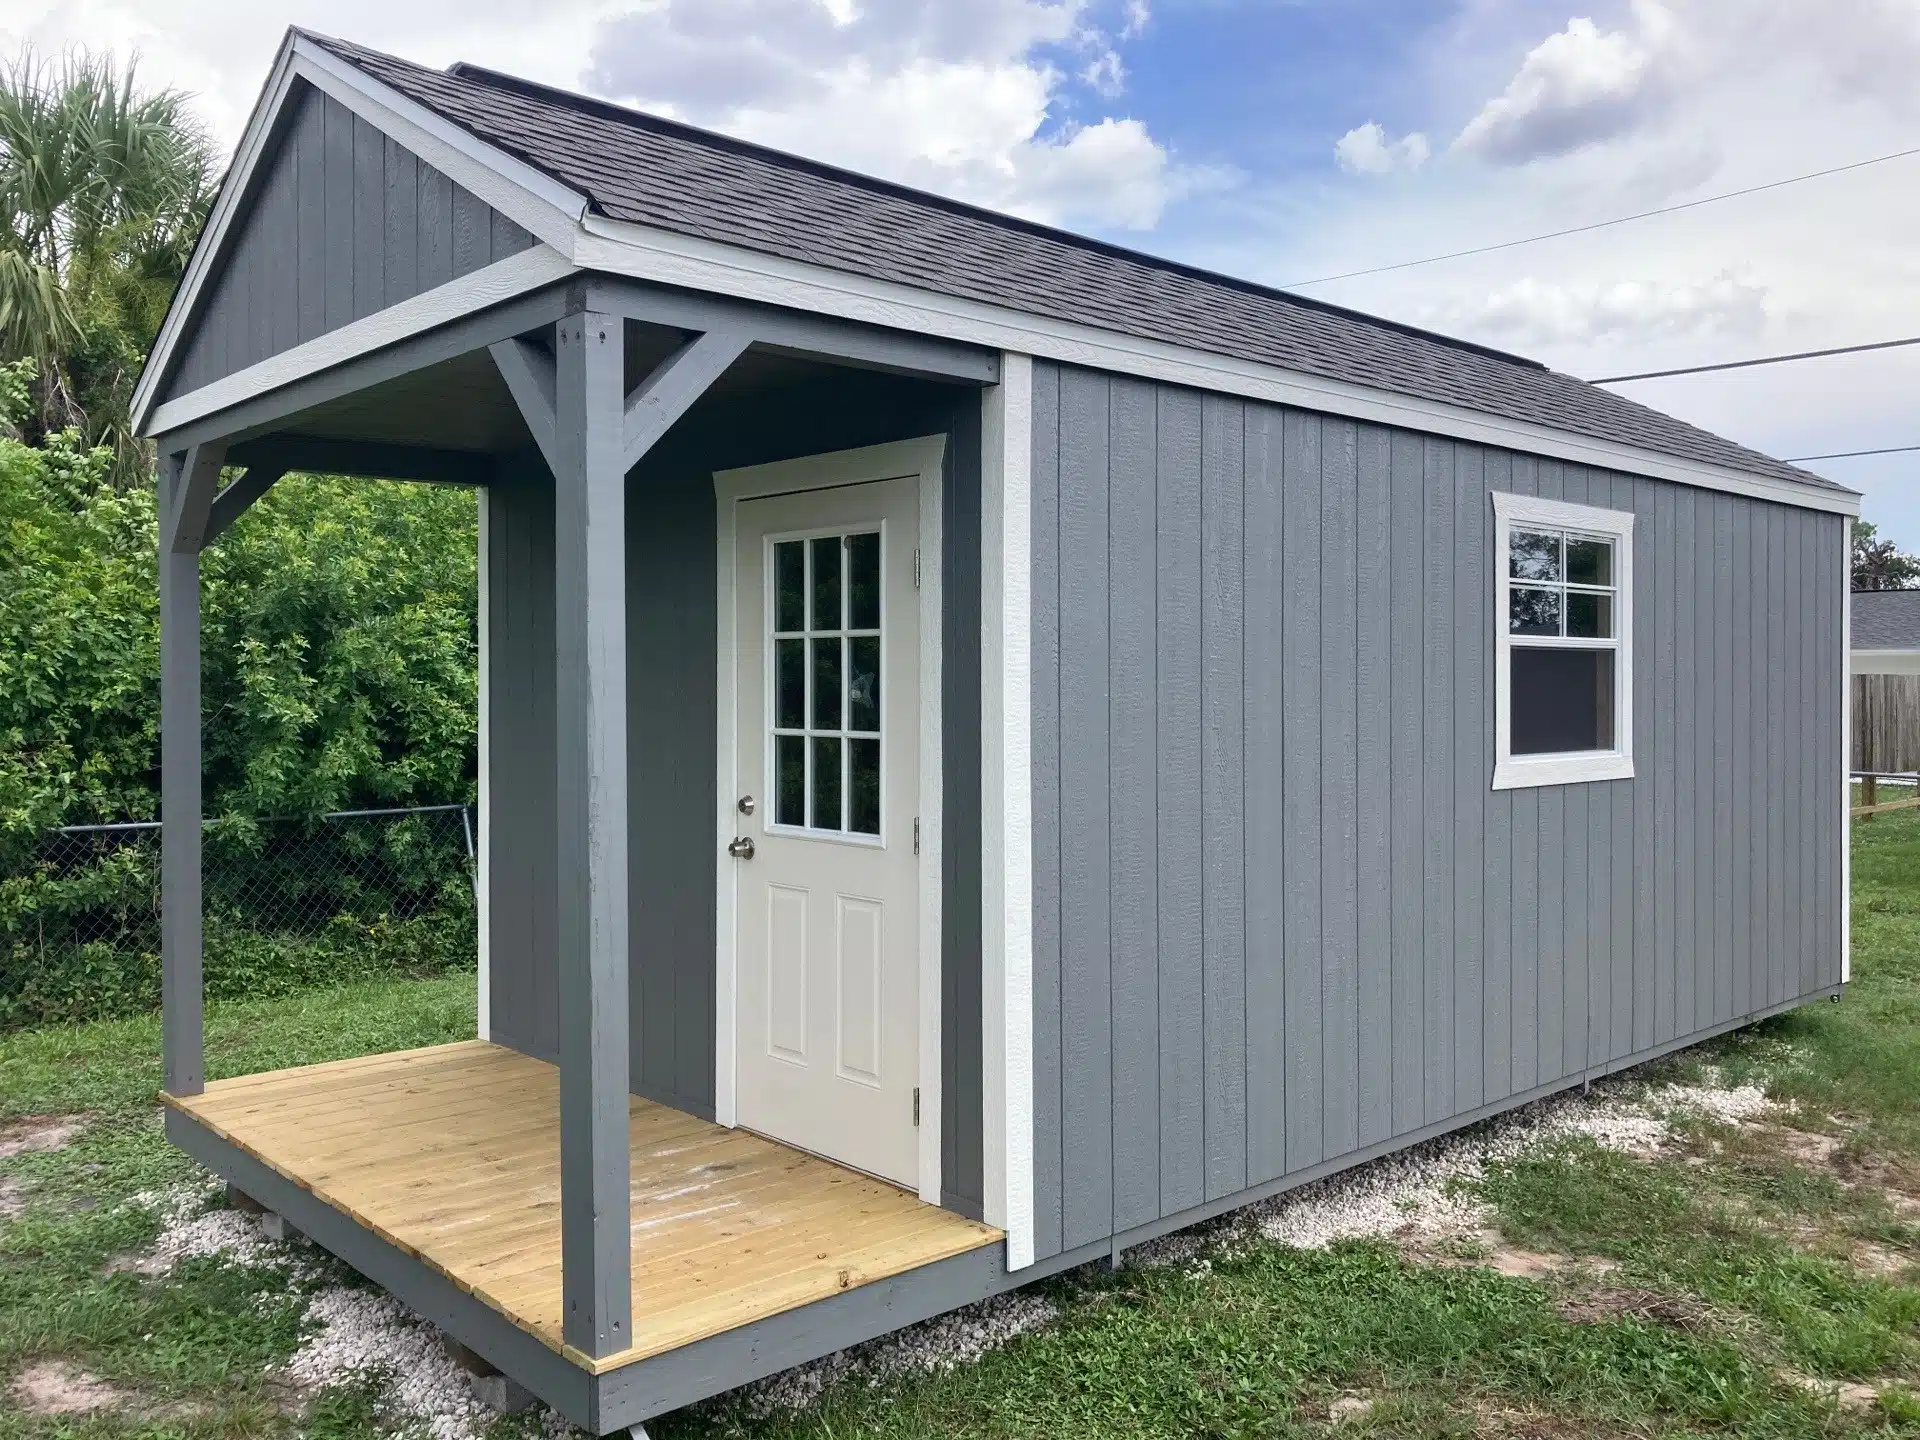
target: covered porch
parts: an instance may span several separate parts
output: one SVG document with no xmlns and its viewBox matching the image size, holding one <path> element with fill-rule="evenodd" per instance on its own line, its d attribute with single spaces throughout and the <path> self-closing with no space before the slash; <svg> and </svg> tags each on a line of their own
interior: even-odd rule
<svg viewBox="0 0 1920 1440">
<path fill-rule="evenodd" d="M 359 1269 L 579 1425 L 601 1434 L 1011 1285 L 1001 1231 L 984 1222 L 981 1128 L 979 762 L 980 425 L 1000 359 L 990 352 L 634 281 L 576 274 L 403 335 L 284 364 L 244 390 L 237 376 L 161 400 L 155 430 L 162 461 L 163 985 L 168 1134 L 232 1185 Z M 472 487 L 481 497 L 481 973 L 476 1038 L 455 1045 L 210 1082 L 205 1073 L 201 1009 L 199 555 L 293 469 Z M 902 792 L 886 845 L 922 874 L 917 1070 L 910 1075 L 918 1172 L 879 1179 L 858 1162 L 735 1111 L 736 1037 L 728 834 L 776 817 L 740 805 L 727 777 L 731 636 L 717 473 L 913 444 L 932 456 L 933 550 L 909 549 L 914 591 L 927 567 L 933 666 L 919 719 L 932 791 Z"/>
</svg>

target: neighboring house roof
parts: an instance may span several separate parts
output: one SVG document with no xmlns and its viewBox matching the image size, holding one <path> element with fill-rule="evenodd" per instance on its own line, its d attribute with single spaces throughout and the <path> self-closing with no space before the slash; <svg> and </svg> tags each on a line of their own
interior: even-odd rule
<svg viewBox="0 0 1920 1440">
<path fill-rule="evenodd" d="M 1851 597 L 1851 645 L 1854 650 L 1920 650 L 1920 590 L 1895 590 L 1891 591 L 1855 591 Z"/>
</svg>

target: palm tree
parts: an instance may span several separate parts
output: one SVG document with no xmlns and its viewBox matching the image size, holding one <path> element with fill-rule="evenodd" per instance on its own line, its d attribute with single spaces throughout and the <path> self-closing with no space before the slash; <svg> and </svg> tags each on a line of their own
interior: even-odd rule
<svg viewBox="0 0 1920 1440">
<path fill-rule="evenodd" d="M 214 149 L 177 90 L 143 93 L 136 87 L 134 64 L 119 70 L 111 58 L 74 52 L 55 66 L 26 53 L 0 76 L 0 360 L 28 358 L 38 367 L 39 424 L 46 430 L 78 425 L 92 442 L 113 444 L 131 469 L 144 470 L 144 459 L 127 428 L 126 410 L 133 379 L 189 257 L 213 191 Z"/>
</svg>

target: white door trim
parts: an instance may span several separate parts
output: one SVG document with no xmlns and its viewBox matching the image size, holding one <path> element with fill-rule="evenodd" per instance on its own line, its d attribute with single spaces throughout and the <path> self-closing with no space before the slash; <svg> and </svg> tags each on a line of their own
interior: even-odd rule
<svg viewBox="0 0 1920 1440">
<path fill-rule="evenodd" d="M 736 1124 L 737 862 L 726 854 L 726 843 L 737 833 L 738 761 L 735 666 L 738 642 L 734 591 L 738 503 L 754 498 L 916 476 L 919 481 L 919 651 L 921 712 L 918 814 L 922 825 L 918 861 L 919 916 L 919 1198 L 939 1205 L 941 1192 L 942 689 L 942 589 L 941 580 L 944 435 L 932 436 L 719 472 L 714 475 L 717 510 L 716 956 L 715 1119 L 724 1126 Z"/>
</svg>

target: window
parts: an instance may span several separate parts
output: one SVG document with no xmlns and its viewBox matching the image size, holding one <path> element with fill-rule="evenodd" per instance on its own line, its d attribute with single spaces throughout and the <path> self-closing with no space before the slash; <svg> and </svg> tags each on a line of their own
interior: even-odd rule
<svg viewBox="0 0 1920 1440">
<path fill-rule="evenodd" d="M 857 838 L 878 838 L 881 831 L 881 534 L 874 529 L 772 543 L 770 721 L 775 800 L 773 824 L 783 828 Z"/>
<path fill-rule="evenodd" d="M 1496 760 L 1492 784 L 1497 789 L 1628 778 L 1633 774 L 1630 741 L 1631 513 L 1496 492 L 1493 496 L 1496 567 Z"/>
</svg>

